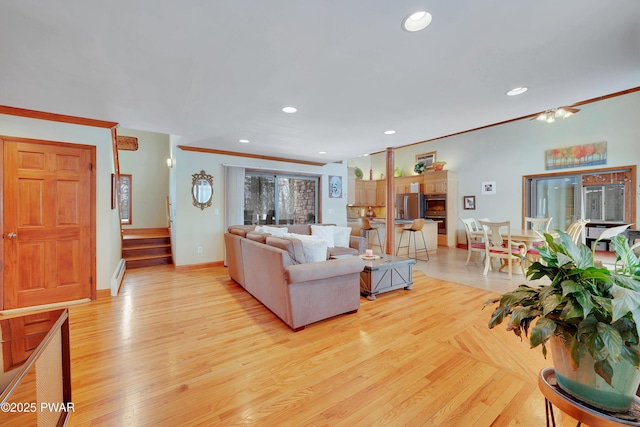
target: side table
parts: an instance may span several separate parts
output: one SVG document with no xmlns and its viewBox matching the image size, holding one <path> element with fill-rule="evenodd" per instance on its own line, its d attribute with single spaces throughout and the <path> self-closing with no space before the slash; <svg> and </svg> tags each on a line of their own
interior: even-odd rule
<svg viewBox="0 0 640 427">
<path fill-rule="evenodd" d="M 629 411 L 623 414 L 617 414 L 609 413 L 593 407 L 576 399 L 572 396 L 562 390 L 557 384 L 554 370 L 551 366 L 542 370 L 538 378 L 538 385 L 542 393 L 545 397 L 545 406 L 547 426 L 556 426 L 553 411 L 553 404 L 560 410 L 578 421 L 577 427 L 583 422 L 590 426 L 607 427 L 618 427 L 622 425 L 633 426 L 640 426 L 640 400 L 635 398 Z"/>
</svg>

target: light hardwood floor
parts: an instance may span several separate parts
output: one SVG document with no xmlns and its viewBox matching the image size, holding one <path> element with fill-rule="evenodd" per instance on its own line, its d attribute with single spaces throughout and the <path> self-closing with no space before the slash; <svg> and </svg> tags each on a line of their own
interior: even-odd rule
<svg viewBox="0 0 640 427">
<path fill-rule="evenodd" d="M 360 311 L 319 322 L 295 333 L 227 276 L 225 267 L 176 272 L 168 265 L 127 271 L 119 296 L 70 307 L 73 400 L 76 411 L 70 416 L 70 426 L 229 426 L 233 425 L 296 426 L 545 426 L 544 399 L 536 384 L 538 372 L 551 363 L 503 328 L 489 330 L 486 325 L 492 310 L 482 310 L 483 302 L 495 295 L 490 291 L 431 278 L 416 269 L 413 291 L 399 290 L 380 295 L 375 302 L 362 298 Z M 450 271 L 463 281 L 479 266 L 464 268 L 465 250 L 443 250 L 420 270 Z M 576 425 L 574 421 L 556 411 L 558 425 Z M 499 276 L 484 285 L 504 279 Z"/>
</svg>

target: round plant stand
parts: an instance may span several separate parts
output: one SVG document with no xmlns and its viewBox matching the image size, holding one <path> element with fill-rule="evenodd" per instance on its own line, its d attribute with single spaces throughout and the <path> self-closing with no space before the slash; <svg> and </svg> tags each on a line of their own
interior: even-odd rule
<svg viewBox="0 0 640 427">
<path fill-rule="evenodd" d="M 640 401 L 637 397 L 633 400 L 631 408 L 625 413 L 609 413 L 582 402 L 565 392 L 558 386 L 555 375 L 555 370 L 551 367 L 541 370 L 538 380 L 538 385 L 545 398 L 545 404 L 546 420 L 547 426 L 556 426 L 553 410 L 553 404 L 560 410 L 578 421 L 577 426 L 580 426 L 582 422 L 590 426 L 614 427 L 618 427 L 622 425 L 633 426 L 640 426 Z"/>
</svg>

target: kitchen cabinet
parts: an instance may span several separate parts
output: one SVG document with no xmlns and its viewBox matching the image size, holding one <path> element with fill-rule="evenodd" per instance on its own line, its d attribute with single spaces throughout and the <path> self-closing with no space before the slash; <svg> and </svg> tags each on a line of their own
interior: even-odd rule
<svg viewBox="0 0 640 427">
<path fill-rule="evenodd" d="M 455 248 L 457 244 L 458 206 L 457 173 L 446 170 L 435 172 L 426 172 L 424 175 L 424 191 L 427 202 L 427 212 L 430 209 L 428 205 L 429 195 L 437 194 L 445 196 L 444 203 L 444 208 L 446 216 L 440 224 L 438 231 L 438 245 L 451 248 Z M 439 200 L 437 203 L 443 204 Z"/>
<path fill-rule="evenodd" d="M 376 206 L 376 181 L 356 180 L 355 187 L 355 195 L 356 193 L 355 202 L 355 206 Z"/>
<path fill-rule="evenodd" d="M 394 179 L 394 184 L 395 194 L 411 193 L 411 183 L 419 183 L 419 192 L 424 192 L 424 182 L 422 177 L 418 175 L 413 176 L 399 177 Z"/>
<path fill-rule="evenodd" d="M 356 180 L 355 175 L 355 167 L 348 167 L 347 190 L 347 204 L 351 206 L 355 205 L 356 195 L 355 184 Z"/>
<path fill-rule="evenodd" d="M 385 180 L 379 180 L 377 181 L 376 182 L 376 205 L 379 206 L 385 206 L 386 204 L 386 189 L 387 181 Z"/>
<path fill-rule="evenodd" d="M 426 173 L 424 179 L 424 194 L 440 194 L 447 193 L 448 171 L 438 171 L 440 172 Z"/>
</svg>

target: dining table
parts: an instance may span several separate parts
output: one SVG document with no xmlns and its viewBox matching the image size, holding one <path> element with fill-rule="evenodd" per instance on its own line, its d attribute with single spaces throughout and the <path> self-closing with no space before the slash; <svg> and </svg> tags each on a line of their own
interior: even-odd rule
<svg viewBox="0 0 640 427">
<path fill-rule="evenodd" d="M 534 242 L 544 242 L 544 237 L 539 234 L 535 231 L 530 229 L 519 229 L 513 228 L 510 230 L 511 238 L 511 242 L 521 242 L 525 244 L 528 250 L 532 246 Z M 473 232 L 474 236 L 484 237 L 484 233 L 480 231 Z M 548 232 L 547 234 L 551 234 L 554 238 L 559 236 L 557 232 Z M 506 233 L 504 233 L 503 238 L 507 237 Z"/>
<path fill-rule="evenodd" d="M 531 229 L 525 229 L 511 228 L 510 233 L 512 242 L 522 242 L 525 246 L 527 251 L 532 247 L 535 242 L 543 242 L 545 241 L 544 237 L 537 232 Z M 484 233 L 481 231 L 477 231 L 472 234 L 484 238 Z M 556 232 L 549 232 L 545 234 L 549 234 L 555 238 L 560 235 Z M 501 236 L 506 239 L 508 235 L 505 233 Z M 507 265 L 505 264 L 500 267 L 500 271 Z M 517 273 L 517 269 L 515 272 Z"/>
<path fill-rule="evenodd" d="M 529 229 L 511 229 L 511 238 L 512 242 L 521 242 L 525 244 L 528 250 L 532 246 L 534 242 L 543 242 L 545 238 L 533 230 Z"/>
</svg>

